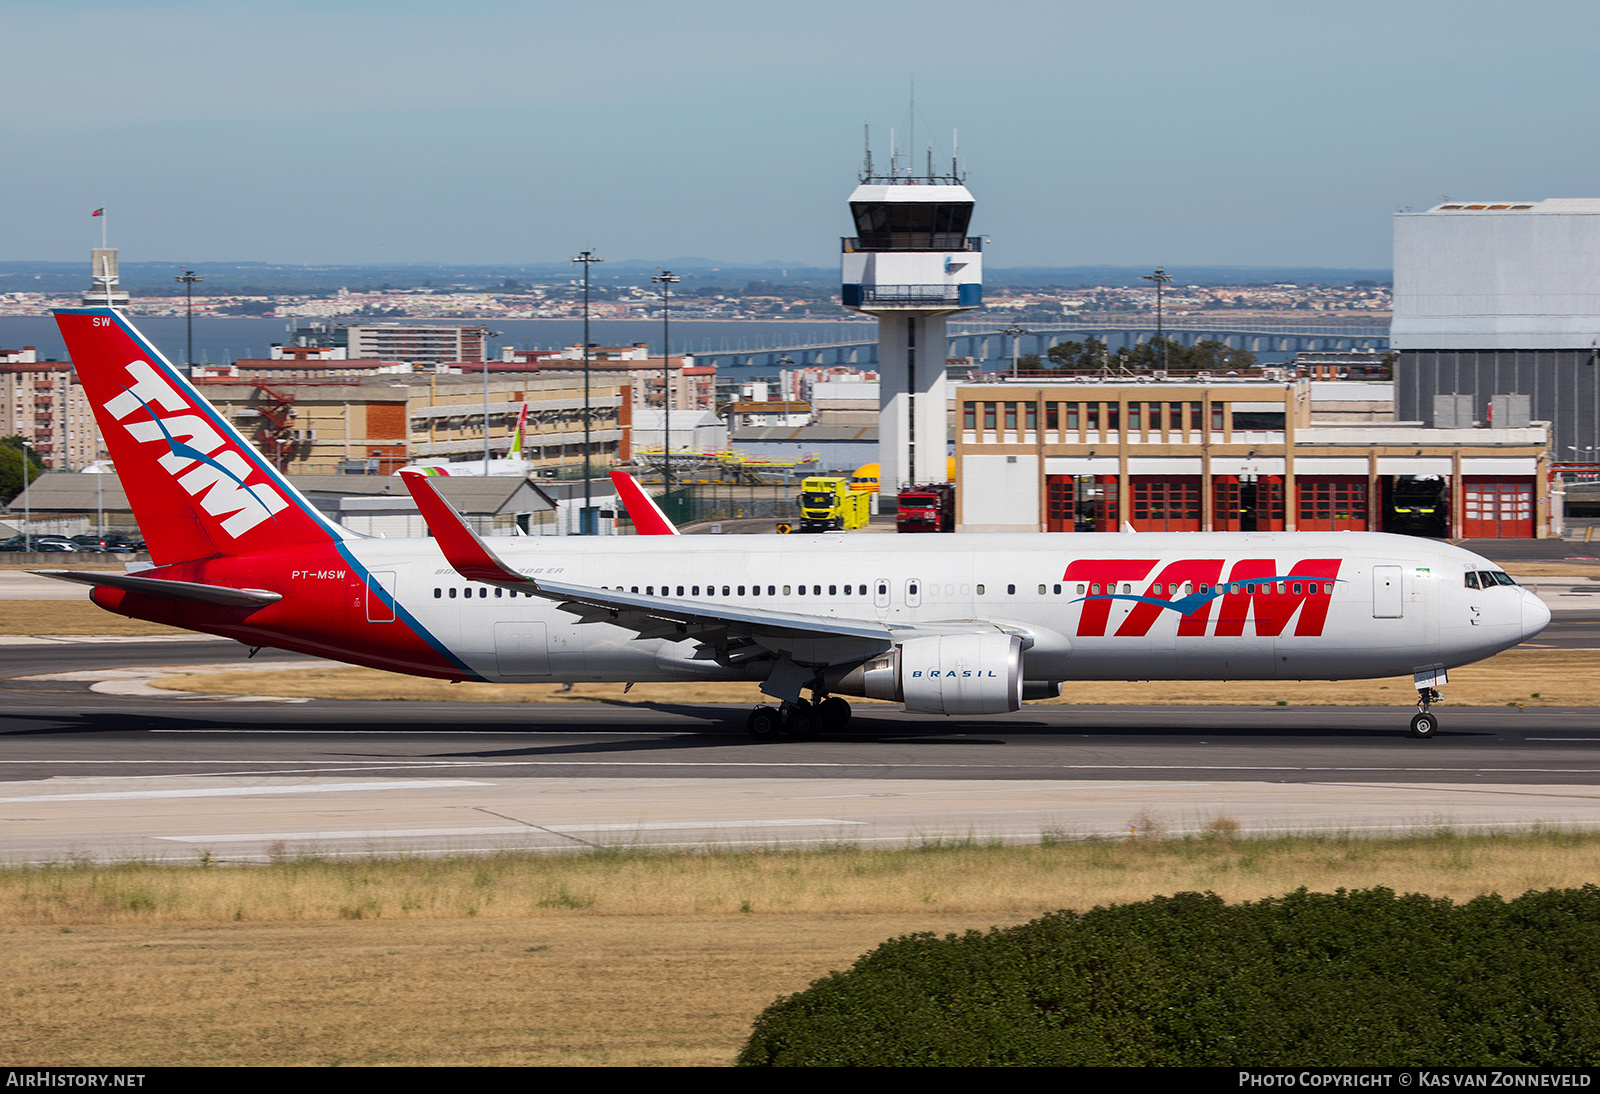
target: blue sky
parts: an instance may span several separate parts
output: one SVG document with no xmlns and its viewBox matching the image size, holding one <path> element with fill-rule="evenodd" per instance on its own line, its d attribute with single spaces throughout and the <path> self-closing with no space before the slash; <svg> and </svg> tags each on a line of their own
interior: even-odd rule
<svg viewBox="0 0 1600 1094">
<path fill-rule="evenodd" d="M 1535 199 L 1600 195 L 1600 98 L 1593 77 L 1600 4 L 1584 2 L 1214 0 L 1210 2 L 818 1 L 784 5 L 702 0 L 372 2 L 0 1 L 7 84 L 0 120 L 0 260 L 78 260 L 99 238 L 91 210 L 106 205 L 125 260 L 503 264 L 560 261 L 587 247 L 606 257 L 662 261 L 687 254 L 733 261 L 833 265 L 868 121 L 881 157 L 892 127 L 904 141 L 914 80 L 918 163 L 931 137 L 937 161 L 947 162 L 954 128 L 992 265 L 1389 265 L 1392 212 L 1449 198 Z"/>
</svg>

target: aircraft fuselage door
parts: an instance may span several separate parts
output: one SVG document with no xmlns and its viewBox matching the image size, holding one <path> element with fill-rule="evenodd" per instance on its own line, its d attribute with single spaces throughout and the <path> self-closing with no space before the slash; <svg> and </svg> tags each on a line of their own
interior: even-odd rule
<svg viewBox="0 0 1600 1094">
<path fill-rule="evenodd" d="M 1373 618 L 1403 618 L 1402 567 L 1392 565 L 1380 565 L 1373 568 L 1373 593 L 1374 599 Z"/>
<path fill-rule="evenodd" d="M 396 574 L 392 571 L 370 571 L 367 578 L 366 595 L 366 618 L 368 622 L 383 623 L 395 621 L 394 596 L 396 585 Z"/>
<path fill-rule="evenodd" d="M 541 621 L 501 621 L 494 624 L 495 649 L 498 671 L 503 676 L 551 676 L 551 668 L 546 624 Z"/>
</svg>

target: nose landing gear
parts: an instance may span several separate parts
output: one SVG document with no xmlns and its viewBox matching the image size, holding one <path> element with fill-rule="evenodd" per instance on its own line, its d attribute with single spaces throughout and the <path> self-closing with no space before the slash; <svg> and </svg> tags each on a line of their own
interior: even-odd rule
<svg viewBox="0 0 1600 1094">
<path fill-rule="evenodd" d="M 1430 710 L 1431 704 L 1440 700 L 1440 693 L 1432 687 L 1418 687 L 1418 712 L 1410 721 L 1410 736 L 1419 739 L 1430 739 L 1435 736 L 1438 728 L 1438 719 Z"/>
</svg>

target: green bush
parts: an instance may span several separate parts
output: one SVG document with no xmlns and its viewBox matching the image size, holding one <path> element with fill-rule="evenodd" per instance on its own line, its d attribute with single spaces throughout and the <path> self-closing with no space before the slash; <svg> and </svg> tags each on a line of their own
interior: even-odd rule
<svg viewBox="0 0 1600 1094">
<path fill-rule="evenodd" d="M 1508 902 L 1491 895 L 1464 904 L 1381 889 L 1320 895 L 1302 890 L 1281 898 L 1230 905 L 1212 894 L 1185 893 L 1134 904 L 1054 913 L 1020 926 L 944 938 L 922 933 L 893 940 L 802 992 L 779 1000 L 760 1016 L 738 1062 L 746 1066 L 1190 1065 L 1273 1066 L 1591 1066 L 1600 1061 L 1600 887 L 1530 893 Z"/>
</svg>

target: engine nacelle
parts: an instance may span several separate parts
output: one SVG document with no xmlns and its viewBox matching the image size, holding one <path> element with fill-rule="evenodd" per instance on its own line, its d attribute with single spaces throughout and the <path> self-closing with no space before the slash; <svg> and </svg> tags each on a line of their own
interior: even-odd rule
<svg viewBox="0 0 1600 1094">
<path fill-rule="evenodd" d="M 1022 638 L 1001 632 L 934 636 L 910 640 L 885 654 L 826 681 L 830 692 L 903 702 L 908 710 L 924 713 L 952 715 L 978 715 L 1013 712 L 1021 708 L 1023 681 Z"/>
</svg>

